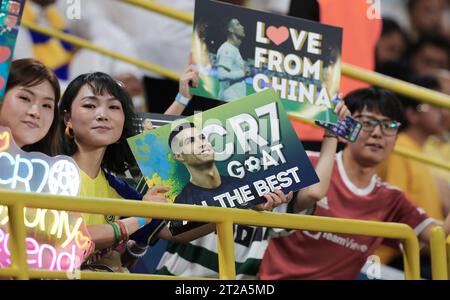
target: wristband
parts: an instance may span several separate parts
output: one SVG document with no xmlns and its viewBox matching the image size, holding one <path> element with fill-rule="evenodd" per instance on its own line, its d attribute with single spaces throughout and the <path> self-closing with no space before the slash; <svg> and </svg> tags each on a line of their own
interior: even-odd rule
<svg viewBox="0 0 450 300">
<path fill-rule="evenodd" d="M 128 241 L 129 237 L 128 228 L 127 230 L 126 224 L 119 220 L 115 223 L 119 226 L 120 232 L 121 242 L 126 241 Z"/>
<path fill-rule="evenodd" d="M 131 250 L 128 245 L 127 243 L 126 249 L 129 254 L 133 257 L 135 258 L 139 258 L 143 257 L 147 252 L 148 248 L 147 246 L 144 251 L 142 253 L 138 254 L 135 253 L 131 251 Z"/>
<path fill-rule="evenodd" d="M 189 103 L 190 99 L 185 97 L 180 93 L 178 93 L 175 99 L 175 101 L 181 104 L 186 107 Z"/>
<path fill-rule="evenodd" d="M 328 129 L 326 129 L 323 136 L 325 138 L 337 138 L 337 135 L 332 131 Z"/>
<path fill-rule="evenodd" d="M 120 233 L 118 225 L 115 223 L 110 223 L 111 227 L 112 226 L 114 233 L 114 245 L 117 245 L 120 241 Z"/>
<path fill-rule="evenodd" d="M 137 218 L 137 220 L 139 225 L 139 229 L 140 228 L 144 227 L 147 223 L 145 218 L 141 217 Z"/>
<path fill-rule="evenodd" d="M 338 138 L 337 135 L 332 134 L 328 133 L 325 133 L 323 136 L 323 138 L 336 138 L 337 139 Z"/>
</svg>

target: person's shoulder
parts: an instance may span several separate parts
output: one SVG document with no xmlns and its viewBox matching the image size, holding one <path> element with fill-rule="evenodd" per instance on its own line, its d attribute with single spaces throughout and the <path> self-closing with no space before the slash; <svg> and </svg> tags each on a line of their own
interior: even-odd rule
<svg viewBox="0 0 450 300">
<path fill-rule="evenodd" d="M 189 192 L 194 186 L 189 182 L 187 182 L 184 186 L 180 192 L 179 194 L 178 192 L 178 196 L 183 195 Z"/>
<path fill-rule="evenodd" d="M 124 180 L 116 176 L 104 171 L 103 173 L 110 187 L 112 187 L 122 198 L 127 199 L 138 200 L 142 200 L 143 196 L 133 188 Z"/>
<path fill-rule="evenodd" d="M 243 178 L 238 178 L 226 175 L 221 175 L 221 182 L 222 182 L 221 186 L 239 187 L 251 184 L 251 181 L 245 177 Z"/>
<path fill-rule="evenodd" d="M 174 199 L 174 203 L 186 203 L 190 200 L 192 199 L 193 195 L 195 195 L 195 185 L 189 182 L 187 182 L 183 188 Z"/>
<path fill-rule="evenodd" d="M 219 48 L 217 53 L 219 54 L 219 53 L 223 55 L 231 55 L 235 53 L 237 49 L 237 48 L 228 42 L 224 42 Z"/>
<path fill-rule="evenodd" d="M 398 200 L 407 199 L 406 196 L 402 190 L 398 187 L 382 180 L 380 177 L 377 177 L 377 184 L 378 188 L 382 194 L 386 196 L 382 198 L 386 199 L 393 200 Z"/>
<path fill-rule="evenodd" d="M 218 49 L 218 53 L 223 51 L 228 48 L 228 42 L 225 42 L 221 44 Z"/>
</svg>

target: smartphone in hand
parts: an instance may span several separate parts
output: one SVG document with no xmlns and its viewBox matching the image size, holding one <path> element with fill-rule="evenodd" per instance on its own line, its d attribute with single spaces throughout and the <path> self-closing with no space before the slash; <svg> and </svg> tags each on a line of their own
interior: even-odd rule
<svg viewBox="0 0 450 300">
<path fill-rule="evenodd" d="M 315 123 L 319 126 L 329 130 L 338 136 L 343 138 L 351 142 L 355 142 L 357 138 L 362 127 L 362 124 L 355 119 L 349 116 L 348 115 L 345 119 L 336 124 L 328 122 L 316 120 Z"/>
</svg>

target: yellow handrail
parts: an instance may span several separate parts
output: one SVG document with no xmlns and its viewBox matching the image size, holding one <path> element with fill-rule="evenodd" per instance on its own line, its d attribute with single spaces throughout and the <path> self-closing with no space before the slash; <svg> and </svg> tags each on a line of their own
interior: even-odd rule
<svg viewBox="0 0 450 300">
<path fill-rule="evenodd" d="M 435 226 L 430 231 L 430 248 L 432 268 L 431 267 L 432 273 L 432 280 L 448 280 L 447 265 L 446 245 L 445 236 L 445 232 L 443 228 L 439 226 Z"/>
<path fill-rule="evenodd" d="M 179 79 L 179 75 L 178 73 L 162 67 L 140 60 L 123 55 L 95 45 L 87 40 L 53 29 L 53 28 L 41 26 L 34 23 L 23 20 L 20 25 L 35 31 L 46 35 L 51 36 L 79 47 L 86 48 L 91 50 L 102 54 L 137 66 L 146 70 L 160 74 L 170 79 L 178 81 Z"/>
<path fill-rule="evenodd" d="M 446 244 L 447 248 L 446 246 L 447 254 L 447 272 L 450 277 L 450 235 L 449 235 L 446 240 Z"/>
<path fill-rule="evenodd" d="M 0 205 L 6 205 L 9 209 L 10 223 L 12 235 L 9 240 L 17 253 L 11 257 L 11 268 L 0 269 L 0 276 L 12 276 L 19 279 L 26 279 L 37 276 L 47 277 L 49 273 L 45 271 L 34 271 L 28 270 L 25 241 L 25 230 L 23 214 L 23 207 L 51 209 L 109 215 L 121 215 L 156 218 L 174 220 L 189 220 L 201 222 L 216 223 L 218 235 L 218 254 L 220 267 L 219 272 L 220 279 L 235 279 L 234 259 L 233 224 L 237 224 L 327 232 L 400 239 L 404 245 L 405 273 L 405 279 L 419 279 L 420 275 L 419 254 L 419 245 L 418 240 L 412 229 L 404 224 L 322 217 L 275 213 L 246 210 L 163 203 L 155 203 L 101 198 L 71 197 L 1 190 L 0 195 Z M 84 272 L 80 272 L 81 278 L 110 279 L 133 279 L 127 274 L 100 274 L 96 275 Z M 63 273 L 51 274 L 52 278 L 62 278 Z M 138 279 L 150 279 L 152 275 L 142 276 Z"/>
<path fill-rule="evenodd" d="M 342 63 L 341 73 L 346 76 L 377 86 L 388 89 L 397 93 L 423 102 L 450 109 L 450 96 L 439 92 L 428 89 L 388 76 L 345 63 Z"/>
<path fill-rule="evenodd" d="M 394 150 L 393 152 L 402 156 L 405 156 L 410 158 L 435 167 L 446 170 L 446 171 L 450 171 L 450 164 L 440 160 L 434 159 L 430 157 L 416 151 L 400 146 L 395 146 Z"/>
<path fill-rule="evenodd" d="M 119 1 L 134 5 L 138 7 L 146 9 L 166 16 L 184 22 L 188 24 L 193 24 L 193 15 L 190 13 L 174 9 L 169 6 L 164 5 L 157 3 L 153 1 L 135 0 L 119 0 Z"/>
</svg>

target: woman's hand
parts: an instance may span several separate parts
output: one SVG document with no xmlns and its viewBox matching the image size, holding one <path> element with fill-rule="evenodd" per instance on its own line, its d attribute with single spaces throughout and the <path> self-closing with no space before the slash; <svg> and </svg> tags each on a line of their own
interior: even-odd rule
<svg viewBox="0 0 450 300">
<path fill-rule="evenodd" d="M 155 186 L 148 190 L 148 191 L 143 197 L 143 201 L 154 202 L 163 203 L 167 203 L 167 196 L 161 194 L 169 191 L 170 190 L 166 187 L 162 186 Z M 153 219 L 151 218 L 145 218 L 147 224 Z"/>
<path fill-rule="evenodd" d="M 143 197 L 143 201 L 156 202 L 166 203 L 168 201 L 167 200 L 166 196 L 160 194 L 162 194 L 167 192 L 170 190 L 166 187 L 162 186 L 155 186 L 148 190 L 148 191 Z"/>
<path fill-rule="evenodd" d="M 190 93 L 190 87 L 197 87 L 198 85 L 198 73 L 193 67 L 193 63 L 192 54 L 190 54 L 189 57 L 188 61 L 188 65 L 185 70 L 183 74 L 181 75 L 179 83 L 179 93 L 184 97 L 190 99 L 193 97 Z"/>
</svg>

